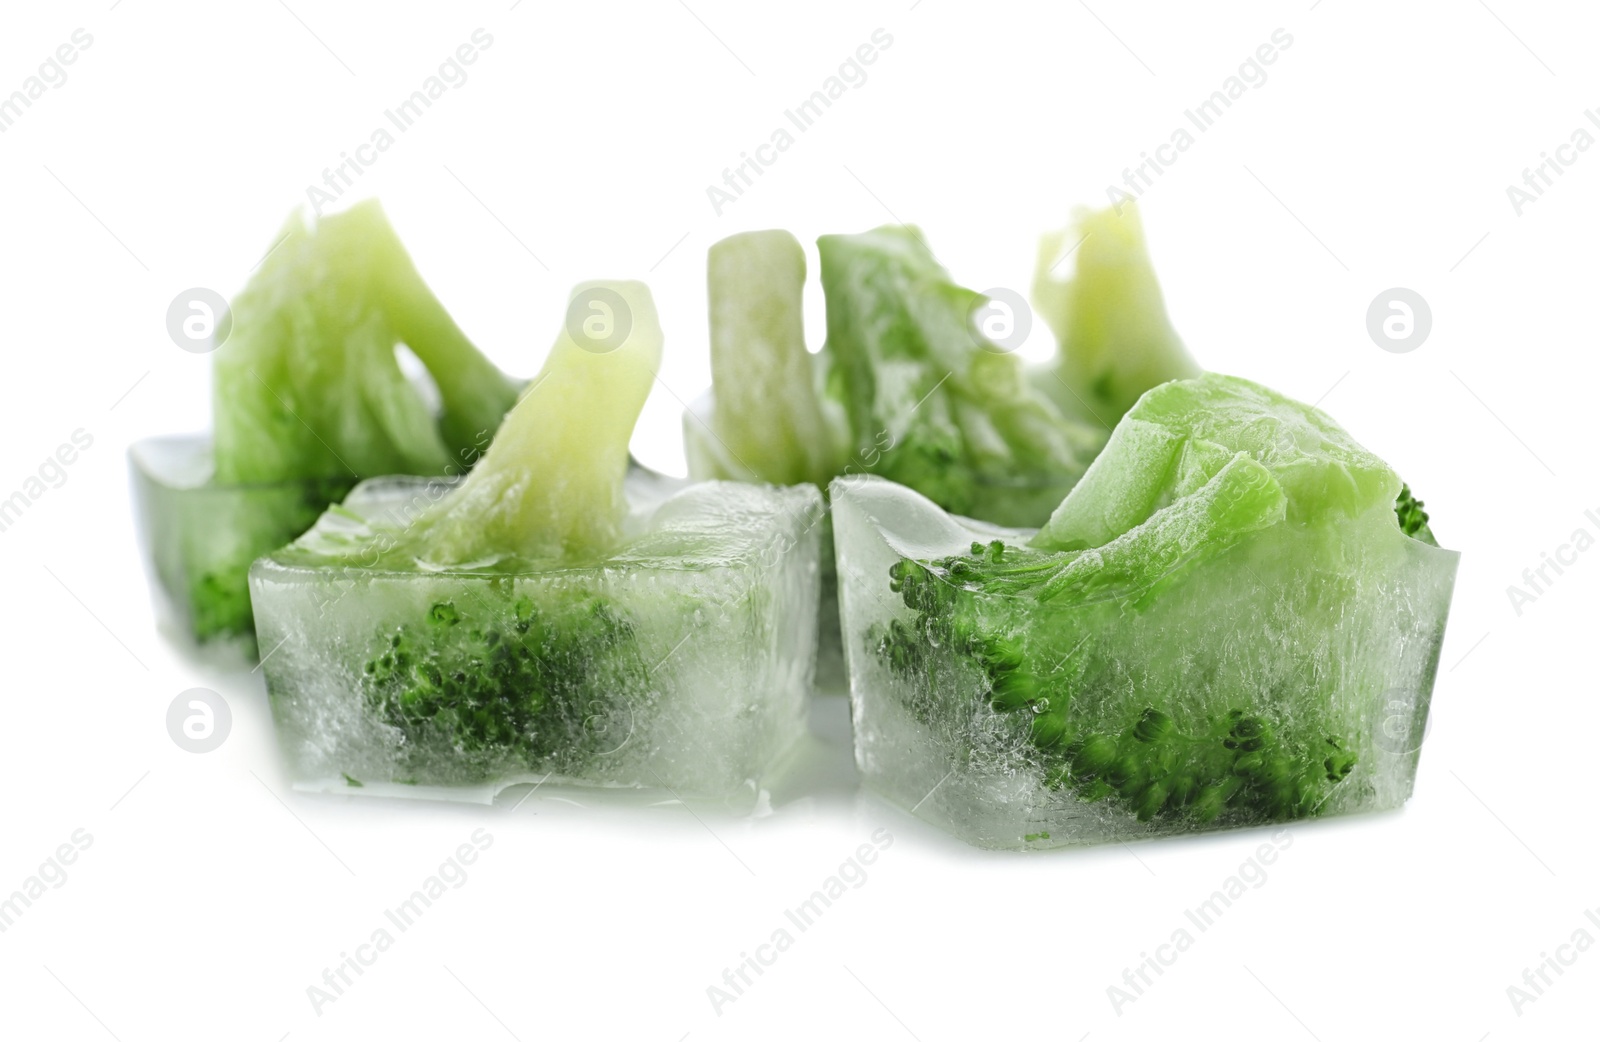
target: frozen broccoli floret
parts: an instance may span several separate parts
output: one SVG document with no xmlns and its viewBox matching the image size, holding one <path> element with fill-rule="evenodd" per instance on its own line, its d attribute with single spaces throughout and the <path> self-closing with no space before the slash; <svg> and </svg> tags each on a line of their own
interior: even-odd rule
<svg viewBox="0 0 1600 1042">
<path fill-rule="evenodd" d="M 827 316 L 826 393 L 841 408 L 858 461 L 845 469 L 873 473 L 909 486 L 952 512 L 1005 524 L 1036 524 L 1079 478 L 1104 436 L 1070 420 L 1026 382 L 1020 360 L 979 336 L 972 315 L 985 298 L 954 283 L 934 258 L 915 228 L 892 225 L 857 235 L 830 235 L 819 240 Z"/>
<path fill-rule="evenodd" d="M 1442 637 L 1456 557 L 1433 543 L 1426 516 L 1392 469 L 1320 412 L 1242 379 L 1209 375 L 1153 388 L 1129 411 L 1088 473 L 1042 528 L 1030 536 L 974 540 L 967 551 L 927 559 L 901 553 L 888 570 L 887 587 L 907 609 L 878 619 L 868 631 L 870 651 L 896 681 L 888 687 L 929 734 L 957 737 L 974 763 L 993 755 L 995 772 L 1011 777 L 1022 761 L 1037 773 L 1041 808 L 1055 791 L 1082 802 L 1111 801 L 1138 820 L 1177 828 L 1290 820 L 1334 810 L 1395 805 L 1408 794 L 1415 761 L 1376 736 L 1383 699 L 1410 701 L 1420 734 Z M 853 521 L 840 554 L 860 553 L 861 522 Z M 1032 748 L 1025 756 L 1006 744 L 1009 734 Z M 902 519 L 889 546 L 913 529 Z M 909 505 L 880 509 L 911 517 Z"/>
<path fill-rule="evenodd" d="M 1420 500 L 1415 498 L 1408 485 L 1403 485 L 1396 502 L 1396 514 L 1402 529 L 1406 534 L 1433 545 L 1438 545 L 1428 524 L 1430 518 L 1428 513 L 1423 509 L 1425 504 Z"/>
<path fill-rule="evenodd" d="M 231 333 L 215 355 L 213 438 L 176 450 L 160 438 L 134 452 L 135 485 L 154 574 L 180 621 L 201 642 L 222 638 L 250 640 L 254 627 L 247 578 L 253 560 L 295 538 L 364 477 L 392 474 L 457 475 L 473 466 L 516 397 L 518 386 L 477 351 L 426 287 L 376 201 L 310 223 L 294 216 L 232 306 Z M 395 352 L 403 344 L 423 363 L 439 395 L 438 409 L 402 372 Z"/>
<path fill-rule="evenodd" d="M 397 628 L 382 654 L 367 662 L 363 697 L 376 715 L 406 737 L 404 767 L 413 773 L 428 773 L 440 749 L 452 749 L 455 769 L 468 777 L 491 777 L 509 764 L 526 768 L 541 764 L 559 774 L 576 775 L 597 752 L 606 752 L 617 744 L 616 729 L 595 725 L 601 705 L 590 693 L 597 687 L 614 692 L 637 686 L 649 677 L 628 622 L 603 598 L 579 593 L 564 603 L 535 604 L 529 596 L 520 596 L 486 623 L 467 620 L 451 600 L 435 603 L 421 622 Z"/>
<path fill-rule="evenodd" d="M 310 478 L 459 473 L 472 464 L 516 399 L 518 385 L 495 368 L 467 339 L 421 278 L 376 200 L 311 223 L 293 216 L 254 276 L 232 303 L 232 333 L 216 354 L 214 377 L 214 453 L 216 481 L 223 484 L 267 483 Z M 401 370 L 395 348 L 403 343 L 426 367 L 442 401 L 439 416 Z"/>
<path fill-rule="evenodd" d="M 1219 710 L 1187 734 L 1155 706 L 1128 709 L 1119 724 L 1089 729 L 1074 721 L 1069 682 L 1040 673 L 1051 662 L 1043 647 L 1027 654 L 1028 613 L 1051 599 L 1078 554 L 1007 550 L 1002 542 L 974 543 L 970 554 L 923 563 L 904 560 L 894 567 L 890 585 L 918 615 L 910 626 L 894 621 L 882 639 L 878 649 L 904 676 L 926 675 L 930 646 L 968 657 L 984 670 L 990 691 L 989 708 L 998 713 L 1024 713 L 1051 788 L 1068 788 L 1086 802 L 1116 797 L 1142 822 L 1158 818 L 1210 823 L 1226 808 L 1247 820 L 1276 821 L 1313 815 L 1355 766 L 1356 758 L 1333 734 L 1293 747 L 1279 740 L 1269 720 L 1248 703 Z M 996 594 L 1015 597 L 1013 619 L 986 617 L 980 598 Z"/>
<path fill-rule="evenodd" d="M 223 637 L 253 632 L 253 622 L 247 580 L 250 561 L 244 561 L 241 566 L 204 572 L 193 580 L 189 589 L 192 631 L 197 640 L 204 642 Z"/>
<path fill-rule="evenodd" d="M 328 478 L 291 483 L 268 489 L 247 490 L 232 517 L 207 513 L 197 504 L 185 520 L 188 525 L 234 524 L 234 529 L 226 539 L 202 539 L 201 546 L 192 547 L 187 585 L 190 630 L 198 642 L 253 636 L 254 622 L 248 586 L 248 571 L 256 557 L 277 547 L 312 526 L 328 504 L 340 500 L 353 486 L 353 479 Z M 227 495 L 223 490 L 212 490 L 212 495 Z M 177 525 L 178 517 L 167 519 Z"/>
<path fill-rule="evenodd" d="M 263 664 L 282 738 L 297 777 L 344 791 L 339 775 L 359 778 L 370 796 L 396 782 L 445 787 L 470 799 L 528 779 L 734 797 L 765 776 L 804 732 L 804 699 L 815 657 L 821 494 L 810 485 L 784 488 L 731 482 L 678 483 L 629 471 L 628 442 L 660 362 L 662 338 L 648 289 L 637 282 L 579 285 L 549 358 L 473 472 L 454 480 L 399 477 L 365 481 L 295 543 L 255 562 L 251 578 L 263 643 L 286 643 Z M 597 336 L 571 316 L 587 314 L 591 302 L 608 312 L 610 332 Z"/>
<path fill-rule="evenodd" d="M 1037 385 L 1069 415 L 1111 429 L 1144 392 L 1165 381 L 1195 377 L 1201 373 L 1170 323 L 1161 290 L 1150 261 L 1137 207 L 1129 203 L 1120 208 L 1080 213 L 1074 226 L 1042 237 L 1032 296 L 1035 307 L 1054 331 L 1058 344 L 1058 356 Z M 1076 266 L 1068 278 L 1055 274 L 1070 250 Z"/>
<path fill-rule="evenodd" d="M 629 439 L 660 362 L 661 336 L 650 293 L 641 283 L 590 283 L 577 287 L 575 295 L 598 289 L 615 295 L 629 315 L 630 335 L 614 350 L 576 342 L 564 327 L 545 364 L 477 467 L 454 488 L 391 534 L 357 528 L 343 545 L 327 525 L 300 542 L 323 558 L 393 563 L 395 567 L 484 571 L 506 575 L 598 560 L 621 540 Z M 363 696 L 371 709 L 405 736 L 419 774 L 438 767 L 441 750 L 453 750 L 448 768 L 461 778 L 490 778 L 514 768 L 542 764 L 561 773 L 576 773 L 607 737 L 592 721 L 620 708 L 598 700 L 593 692 L 640 692 L 649 678 L 628 622 L 603 596 L 575 587 L 560 597 L 519 595 L 509 578 L 458 604 L 453 600 L 434 602 L 423 617 L 397 627 L 364 668 Z"/>
</svg>

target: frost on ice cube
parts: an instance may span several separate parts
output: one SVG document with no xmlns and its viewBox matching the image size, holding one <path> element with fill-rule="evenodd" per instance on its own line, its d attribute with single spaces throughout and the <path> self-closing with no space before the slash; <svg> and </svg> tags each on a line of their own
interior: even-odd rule
<svg viewBox="0 0 1600 1042">
<path fill-rule="evenodd" d="M 137 528 L 161 623 L 202 643 L 231 642 L 253 656 L 254 640 L 247 576 L 253 560 L 283 545 L 308 529 L 325 507 L 350 491 L 354 479 L 333 477 L 223 485 L 214 482 L 210 439 L 200 435 L 149 438 L 130 447 L 129 460 Z"/>
<path fill-rule="evenodd" d="M 1210 375 L 1163 385 L 1145 394 L 1117 427 L 1107 448 L 1041 531 L 1002 529 L 950 515 L 909 489 L 874 478 L 842 478 L 831 486 L 846 650 L 850 673 L 858 765 L 872 788 L 982 847 L 1017 848 L 1090 843 L 1398 807 L 1411 792 L 1459 555 L 1435 545 L 1426 518 L 1392 469 L 1358 445 L 1326 415 L 1241 379 Z"/>
<path fill-rule="evenodd" d="M 380 547 L 397 538 L 423 505 L 446 495 L 451 483 L 410 477 L 365 482 L 298 543 L 258 562 L 251 578 L 265 671 L 279 739 L 298 786 L 343 791 L 358 781 L 366 792 L 482 800 L 518 782 L 669 789 L 683 796 L 734 796 L 767 778 L 805 730 L 804 704 L 815 665 L 820 496 L 811 485 L 787 489 L 718 482 L 692 486 L 655 505 L 635 497 L 629 535 L 615 552 L 586 564 L 517 562 L 432 571 L 321 553 L 330 541 Z"/>
<path fill-rule="evenodd" d="M 250 576 L 263 662 L 281 742 L 300 785 L 476 799 L 523 781 L 670 790 L 680 796 L 728 797 L 761 785 L 804 731 L 804 701 L 815 667 L 821 495 L 817 488 L 709 482 L 678 490 L 628 470 L 628 439 L 660 363 L 661 336 L 649 292 L 637 282 L 580 285 L 573 302 L 603 299 L 624 331 L 622 344 L 584 341 L 578 323 L 565 323 L 543 371 L 509 415 L 477 468 L 457 482 L 396 478 L 364 483 L 295 544 L 257 562 Z"/>
</svg>

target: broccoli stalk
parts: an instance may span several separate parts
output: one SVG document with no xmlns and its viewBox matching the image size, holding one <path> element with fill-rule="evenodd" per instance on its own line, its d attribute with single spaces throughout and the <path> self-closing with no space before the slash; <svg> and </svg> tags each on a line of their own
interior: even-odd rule
<svg viewBox="0 0 1600 1042">
<path fill-rule="evenodd" d="M 686 441 L 712 456 L 711 464 L 695 467 L 709 476 L 784 484 L 811 483 L 823 485 L 842 467 L 814 387 L 814 364 L 804 342 L 802 311 L 805 257 L 799 242 L 785 230 L 748 232 L 721 240 L 710 248 L 708 259 L 708 293 L 714 400 L 709 443 L 692 427 L 686 426 Z M 699 417 L 685 416 L 686 425 L 700 423 Z"/>
<path fill-rule="evenodd" d="M 575 340 L 570 323 L 563 328 L 542 371 L 513 410 L 478 466 L 399 534 L 378 542 L 383 557 L 398 566 L 422 564 L 427 571 L 491 571 L 507 576 L 476 593 L 434 603 L 424 617 L 378 637 L 381 650 L 365 663 L 362 696 L 377 717 L 400 732 L 417 770 L 438 781 L 482 780 L 533 768 L 580 775 L 587 758 L 612 751 L 632 716 L 628 696 L 648 690 L 649 671 L 633 637 L 633 624 L 604 597 L 576 583 L 521 593 L 515 576 L 533 562 L 591 562 L 618 546 L 626 505 L 623 488 L 630 436 L 659 364 L 662 339 L 649 289 L 637 282 L 596 282 L 576 287 L 573 308 L 590 299 L 604 300 L 613 330 L 628 330 L 620 344 Z M 334 544 L 310 536 L 325 555 Z M 361 553 L 360 538 L 343 552 Z M 438 778 L 443 763 L 455 774 Z"/>
<path fill-rule="evenodd" d="M 604 340 L 575 340 L 571 322 L 565 324 L 542 370 L 505 421 L 492 446 L 474 470 L 416 526 L 413 552 L 432 563 L 457 566 L 497 558 L 596 558 L 617 545 L 627 508 L 623 492 L 629 439 L 660 364 L 662 337 L 649 288 L 639 282 L 592 282 L 575 288 L 573 308 L 590 299 L 605 301 L 613 331 L 626 330 L 625 339 L 613 348 Z"/>
<path fill-rule="evenodd" d="M 1052 329 L 1058 341 L 1058 357 L 1039 386 L 1067 415 L 1113 428 L 1144 392 L 1162 382 L 1199 376 L 1200 371 L 1171 325 L 1146 246 L 1137 207 L 1129 203 L 1117 209 L 1079 213 L 1075 226 L 1042 237 L 1032 293 L 1033 304 Z M 1054 274 L 1068 249 L 1075 255 L 1076 271 L 1069 279 Z"/>
<path fill-rule="evenodd" d="M 232 335 L 217 352 L 214 374 L 215 479 L 222 484 L 264 483 L 332 477 L 458 473 L 470 466 L 517 397 L 517 384 L 502 374 L 472 345 L 424 283 L 376 200 L 309 224 L 293 216 L 258 271 L 232 303 Z M 394 351 L 402 342 L 424 363 L 443 403 L 438 419 L 401 370 Z"/>
</svg>

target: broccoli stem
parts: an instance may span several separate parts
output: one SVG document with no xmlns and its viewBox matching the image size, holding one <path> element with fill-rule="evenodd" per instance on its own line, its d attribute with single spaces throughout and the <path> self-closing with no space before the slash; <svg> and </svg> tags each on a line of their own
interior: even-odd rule
<svg viewBox="0 0 1600 1042">
<path fill-rule="evenodd" d="M 1150 261 L 1136 205 L 1123 204 L 1120 215 L 1115 208 L 1079 214 L 1075 226 L 1042 237 L 1032 294 L 1034 304 L 1055 333 L 1059 345 L 1053 378 L 1040 383 L 1067 415 L 1097 422 L 1111 429 L 1145 391 L 1165 381 L 1194 377 L 1201 373 L 1170 323 L 1159 284 Z M 1076 269 L 1069 280 L 1054 275 L 1063 253 L 1073 247 Z"/>
<path fill-rule="evenodd" d="M 707 259 L 712 372 L 715 391 L 713 425 L 718 437 L 747 473 L 733 476 L 778 484 L 825 483 L 843 464 L 832 459 L 831 440 L 814 387 L 813 361 L 804 342 L 802 314 L 805 256 L 799 242 L 785 230 L 748 232 L 721 240 L 712 246 Z"/>
<path fill-rule="evenodd" d="M 622 482 L 628 466 L 628 442 L 660 363 L 662 337 L 649 289 L 639 282 L 591 282 L 576 286 L 568 310 L 580 320 L 565 322 L 542 371 L 504 422 L 488 452 L 461 484 L 418 522 L 415 554 L 441 565 L 462 565 L 510 557 L 531 559 L 599 557 L 619 543 L 626 507 Z M 581 323 L 588 316 L 593 301 L 604 324 L 592 340 Z"/>
</svg>

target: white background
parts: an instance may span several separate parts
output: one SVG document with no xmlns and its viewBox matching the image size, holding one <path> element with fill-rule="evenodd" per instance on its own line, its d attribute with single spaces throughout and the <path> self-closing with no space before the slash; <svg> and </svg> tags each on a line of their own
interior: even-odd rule
<svg viewBox="0 0 1600 1042">
<path fill-rule="evenodd" d="M 1505 192 L 1600 101 L 1593 14 L 1576 3 L 1182 3 L 677 3 L 229 3 L 7 4 L 0 36 L 0 94 L 10 93 L 81 26 L 94 44 L 0 139 L 0 283 L 5 303 L 0 494 L 10 494 L 78 427 L 95 443 L 0 541 L 6 666 L 0 892 L 10 892 L 78 828 L 94 838 L 67 876 L 0 936 L 0 1034 L 14 1039 L 787 1038 L 1059 1038 L 1567 1039 L 1594 1035 L 1600 951 L 1588 951 L 1519 1016 L 1506 989 L 1582 926 L 1600 900 L 1594 832 L 1597 552 L 1584 555 L 1518 615 L 1506 590 L 1600 511 L 1595 465 L 1594 238 L 1600 151 L 1586 153 L 1520 217 Z M 668 359 L 633 444 L 647 463 L 679 470 L 678 404 L 708 383 L 702 266 L 707 245 L 740 229 L 787 226 L 802 239 L 915 220 L 959 282 L 1026 289 L 1037 233 L 1092 203 L 1280 26 L 1294 43 L 1140 203 L 1174 322 L 1205 367 L 1249 376 L 1328 409 L 1425 497 L 1441 541 L 1465 553 L 1414 800 L 1400 813 L 1298 826 L 1268 876 L 1120 1015 L 1106 993 L 1270 836 L 1266 831 L 1031 856 L 974 851 L 857 788 L 839 700 L 820 712 L 809 784 L 757 820 L 575 805 L 538 794 L 515 810 L 299 797 L 283 785 L 259 675 L 195 661 L 155 631 L 130 526 L 124 448 L 133 439 L 208 424 L 208 358 L 179 351 L 164 331 L 167 303 L 190 285 L 234 293 L 304 192 L 480 26 L 494 45 L 357 184 L 382 198 L 425 275 L 478 343 L 511 372 L 535 372 L 572 283 L 592 277 L 647 277 L 667 333 Z M 455 889 L 319 1017 L 305 991 L 480 826 L 494 842 Z M 868 876 L 719 1017 L 705 991 L 878 828 L 895 838 Z M 744 197 L 717 216 L 704 191 L 881 26 L 893 45 Z M 176 693 L 199 684 L 226 694 L 235 726 L 221 750 L 194 756 L 169 740 L 163 714 Z M 1364 329 L 1368 303 L 1392 285 L 1418 290 L 1433 307 L 1432 336 L 1412 354 L 1382 352 Z M 1027 352 L 1049 350 L 1039 322 Z"/>
</svg>

